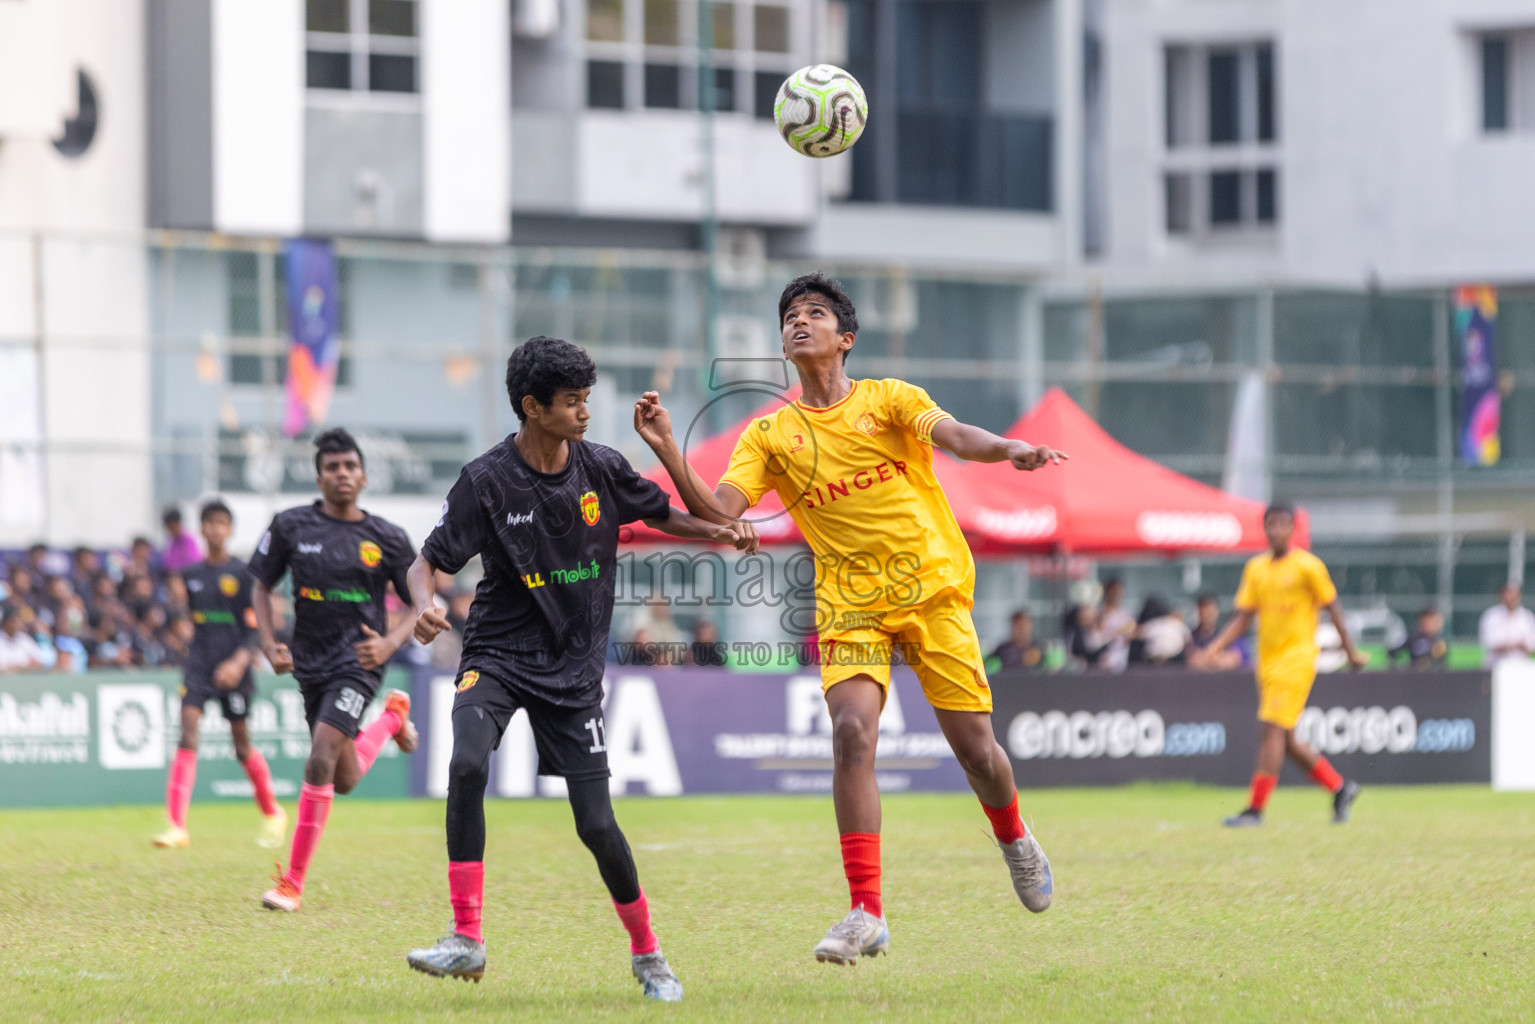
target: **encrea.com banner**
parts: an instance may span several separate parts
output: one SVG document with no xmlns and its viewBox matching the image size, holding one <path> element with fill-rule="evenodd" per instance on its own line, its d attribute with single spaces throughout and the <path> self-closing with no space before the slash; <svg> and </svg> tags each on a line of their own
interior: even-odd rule
<svg viewBox="0 0 1535 1024">
<path fill-rule="evenodd" d="M 995 733 L 1012 759 L 1020 788 L 1120 784 L 1145 780 L 1187 780 L 1229 786 L 1245 786 L 1253 772 L 1257 743 L 1257 695 L 1252 673 L 1198 673 L 1164 670 L 1111 675 L 1032 675 L 1005 671 L 992 677 Z M 1491 782 L 1491 681 L 1489 673 L 1390 671 L 1320 675 L 1297 727 L 1298 737 L 1326 756 L 1347 777 L 1368 783 Z M 1304 776 L 1287 760 L 1282 782 L 1304 782 Z"/>
</svg>

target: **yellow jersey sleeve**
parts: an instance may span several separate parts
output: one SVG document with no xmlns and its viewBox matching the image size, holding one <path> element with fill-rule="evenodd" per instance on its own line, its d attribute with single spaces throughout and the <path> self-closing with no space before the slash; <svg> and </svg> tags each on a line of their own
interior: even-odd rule
<svg viewBox="0 0 1535 1024">
<path fill-rule="evenodd" d="M 1318 608 L 1325 607 L 1337 599 L 1337 590 L 1324 563 L 1314 556 L 1308 559 L 1306 567 L 1306 578 Z"/>
<path fill-rule="evenodd" d="M 913 434 L 924 444 L 932 445 L 931 431 L 936 424 L 953 417 L 937 406 L 923 388 L 898 380 L 887 380 L 886 385 L 886 413 L 890 420 Z"/>
<path fill-rule="evenodd" d="M 1235 606 L 1239 611 L 1248 612 L 1256 612 L 1259 607 L 1257 572 L 1258 559 L 1252 559 L 1245 565 L 1238 590 L 1235 599 Z"/>
<path fill-rule="evenodd" d="M 719 483 L 728 484 L 740 491 L 748 500 L 748 507 L 755 506 L 765 492 L 772 488 L 766 453 L 761 446 L 759 436 L 765 433 L 762 426 L 770 426 L 770 420 L 760 419 L 751 423 L 737 441 L 725 473 Z"/>
</svg>

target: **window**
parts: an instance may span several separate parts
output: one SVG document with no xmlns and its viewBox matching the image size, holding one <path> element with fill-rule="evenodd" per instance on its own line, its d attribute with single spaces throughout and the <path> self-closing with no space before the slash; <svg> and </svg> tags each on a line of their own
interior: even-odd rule
<svg viewBox="0 0 1535 1024">
<path fill-rule="evenodd" d="M 1193 238 L 1272 227 L 1279 218 L 1279 175 L 1275 164 L 1278 133 L 1276 71 L 1273 44 L 1264 41 L 1215 45 L 1170 45 L 1164 50 L 1164 141 L 1166 156 L 1163 169 L 1164 229 L 1169 236 Z"/>
<path fill-rule="evenodd" d="M 309 89 L 381 93 L 414 94 L 419 91 L 418 75 L 417 0 L 306 0 L 306 84 Z"/>
<path fill-rule="evenodd" d="M 1505 35 L 1485 36 L 1481 43 L 1482 77 L 1482 129 L 1487 132 L 1504 131 L 1509 128 L 1508 63 L 1508 40 Z"/>
<path fill-rule="evenodd" d="M 714 110 L 771 117 L 772 101 L 780 83 L 798 64 L 792 51 L 793 12 L 789 6 L 712 0 L 706 13 L 699 10 L 699 0 L 588 0 L 586 29 L 587 107 L 597 109 L 701 109 L 711 83 Z M 712 76 L 705 74 L 698 46 L 701 32 L 709 41 Z"/>
</svg>

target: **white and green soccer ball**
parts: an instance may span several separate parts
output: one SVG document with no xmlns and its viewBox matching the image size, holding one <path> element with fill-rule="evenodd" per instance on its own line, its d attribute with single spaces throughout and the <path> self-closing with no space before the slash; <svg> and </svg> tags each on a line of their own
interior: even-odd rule
<svg viewBox="0 0 1535 1024">
<path fill-rule="evenodd" d="M 803 155 L 819 158 L 833 156 L 846 150 L 854 144 L 863 132 L 869 107 L 862 87 L 847 71 L 833 65 L 818 64 L 802 68 L 789 76 L 780 87 L 774 105 L 774 116 L 779 131 L 788 144 Z"/>
</svg>

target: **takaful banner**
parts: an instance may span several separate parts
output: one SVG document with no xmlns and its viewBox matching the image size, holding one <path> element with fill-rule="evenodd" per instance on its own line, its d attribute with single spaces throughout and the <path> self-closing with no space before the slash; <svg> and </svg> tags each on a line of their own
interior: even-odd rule
<svg viewBox="0 0 1535 1024">
<path fill-rule="evenodd" d="M 11 675 L 0 677 L 0 807 L 162 802 L 168 765 L 179 739 L 180 677 L 174 673 L 102 674 L 78 675 Z M 291 678 L 259 677 L 247 721 L 252 741 L 270 764 L 276 796 L 296 799 L 310 745 L 302 698 Z M 252 789 L 234 755 L 228 724 L 215 701 L 207 705 L 201 722 L 198 775 L 193 799 L 251 799 Z M 409 795 L 410 775 L 406 760 L 392 744 L 386 744 L 373 768 L 355 792 L 361 796 L 398 797 Z M 384 686 L 410 688 L 409 674 L 393 671 Z M 370 720 L 382 712 L 382 700 L 376 700 L 364 719 Z"/>
<path fill-rule="evenodd" d="M 1020 788 L 1117 784 L 1146 780 L 1185 780 L 1229 786 L 1246 785 L 1253 771 L 1257 744 L 1257 694 L 1251 673 L 1193 673 L 1165 670 L 1111 675 L 1046 676 L 1007 672 L 992 676 L 995 733 L 1011 757 Z M 1388 672 L 1324 674 L 1318 678 L 1296 730 L 1300 739 L 1326 756 L 1345 776 L 1367 783 L 1489 782 L 1491 778 L 1492 689 L 1488 672 Z M 1287 761 L 1283 782 L 1302 782 L 1305 778 Z"/>
<path fill-rule="evenodd" d="M 325 423 L 339 365 L 340 345 L 337 337 L 339 303 L 335 257 L 328 242 L 295 238 L 285 244 L 286 286 L 290 335 L 285 386 L 287 402 L 283 423 L 284 434 L 291 438 L 310 427 Z"/>
</svg>

